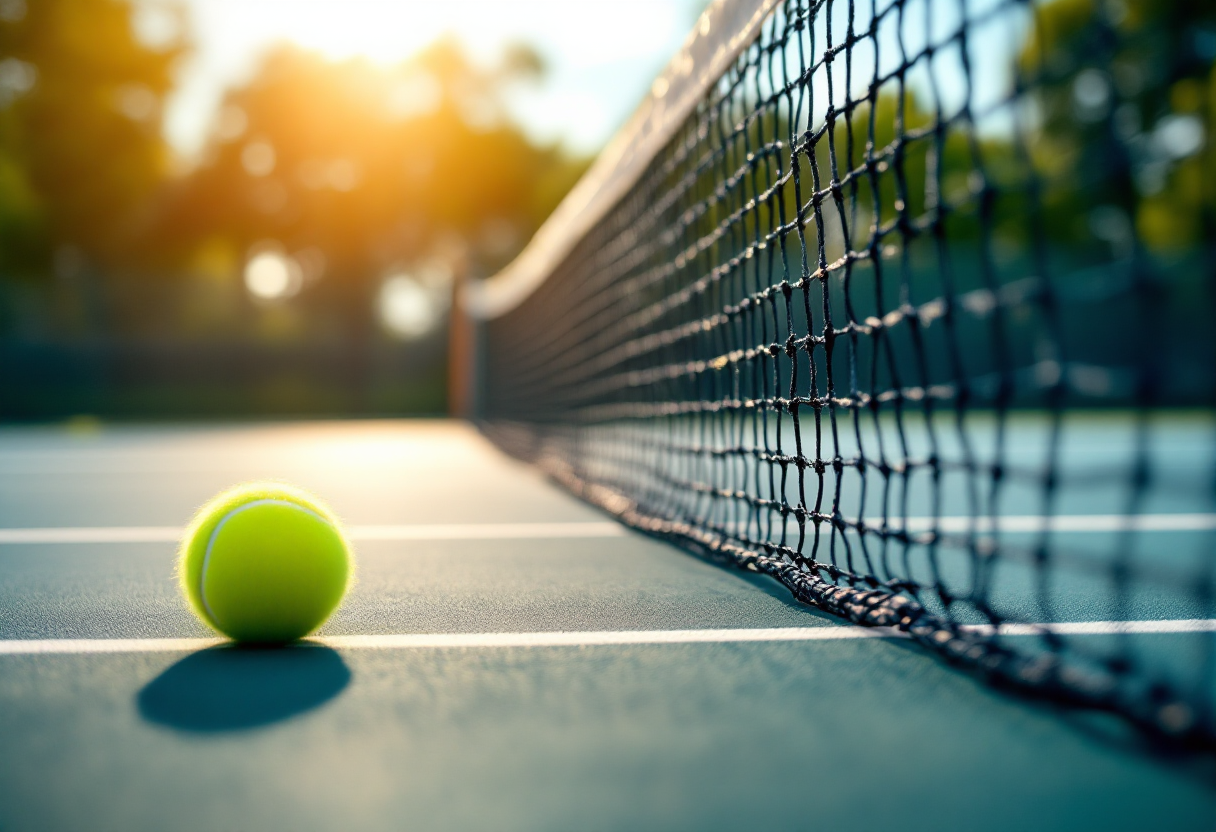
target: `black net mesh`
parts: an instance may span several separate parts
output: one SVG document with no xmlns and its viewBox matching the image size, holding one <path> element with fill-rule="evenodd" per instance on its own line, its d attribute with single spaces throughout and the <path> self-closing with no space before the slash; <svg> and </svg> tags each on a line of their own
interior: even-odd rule
<svg viewBox="0 0 1216 832">
<path fill-rule="evenodd" d="M 1216 549 L 1216 425 L 1211 412 L 1216 375 L 1213 281 L 1216 15 L 1210 5 L 1176 0 L 782 2 L 628 192 L 527 299 L 485 326 L 479 417 L 493 438 L 628 524 L 710 558 L 772 575 L 803 601 L 857 623 L 894 627 L 934 651 L 1020 689 L 1121 713 L 1153 731 L 1212 744 L 1216 680 Z"/>
</svg>

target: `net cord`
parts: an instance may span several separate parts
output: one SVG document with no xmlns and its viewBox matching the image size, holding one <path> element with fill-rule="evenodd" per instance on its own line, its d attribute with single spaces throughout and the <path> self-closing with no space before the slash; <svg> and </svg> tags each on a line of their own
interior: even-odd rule
<svg viewBox="0 0 1216 832">
<path fill-rule="evenodd" d="M 723 73 L 753 41 L 779 0 L 715 0 L 701 15 L 683 46 L 653 83 L 643 102 L 514 261 L 500 272 L 482 283 L 470 282 L 461 287 L 459 302 L 463 312 L 474 320 L 493 320 L 513 310 L 543 283 L 579 242 L 639 180 L 659 150 L 664 147 Z"/>
</svg>

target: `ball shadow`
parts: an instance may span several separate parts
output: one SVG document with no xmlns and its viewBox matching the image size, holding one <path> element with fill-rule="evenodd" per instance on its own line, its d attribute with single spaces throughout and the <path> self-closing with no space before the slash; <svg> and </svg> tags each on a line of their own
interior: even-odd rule
<svg viewBox="0 0 1216 832">
<path fill-rule="evenodd" d="M 170 667 L 146 685 L 137 695 L 137 707 L 142 717 L 150 722 L 189 732 L 206 733 L 243 731 L 282 721 L 316 708 L 335 697 L 350 683 L 351 672 L 339 654 L 323 645 L 297 644 L 274 648 L 227 645 L 207 649 L 190 655 Z"/>
</svg>

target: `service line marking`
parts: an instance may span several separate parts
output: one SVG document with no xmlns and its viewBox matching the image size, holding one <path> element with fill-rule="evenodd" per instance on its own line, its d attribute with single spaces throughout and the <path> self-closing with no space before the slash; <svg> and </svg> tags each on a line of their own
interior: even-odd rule
<svg viewBox="0 0 1216 832">
<path fill-rule="evenodd" d="M 302 644 L 317 644 L 337 649 L 407 649 L 581 647 L 713 643 L 836 641 L 873 638 L 905 638 L 903 633 L 887 628 L 865 628 L 848 625 L 832 625 L 794 628 L 543 632 L 315 636 Z M 219 638 L 150 638 L 146 639 L 68 639 L 0 640 L 0 655 L 95 654 L 99 653 L 190 652 L 229 643 Z M 1166 634 L 1216 632 L 1216 619 L 1191 619 L 1187 620 L 1074 622 L 1050 624 L 1007 624 L 998 628 L 1001 635 L 1013 637 L 1040 634 L 1046 631 L 1064 635 Z M 992 627 L 976 626 L 963 629 L 991 634 Z"/>
<path fill-rule="evenodd" d="M 574 538 L 620 537 L 628 534 L 627 528 L 615 522 L 595 522 L 383 525 L 355 525 L 346 527 L 347 535 L 354 541 L 463 540 Z M 0 528 L 0 544 L 79 544 L 177 542 L 183 533 L 182 527 L 166 526 L 123 527 Z"/>
<path fill-rule="evenodd" d="M 600 538 L 626 536 L 630 531 L 619 523 L 605 522 L 355 525 L 347 527 L 348 536 L 354 541 L 467 540 Z M 1035 533 L 1046 529 L 1059 533 L 1094 533 L 1127 531 L 1172 532 L 1216 530 L 1216 514 L 1191 514 L 1101 515 L 1070 515 L 1045 518 L 1038 516 L 1007 516 L 997 519 L 996 530 L 1007 533 Z M 183 528 L 171 526 L 128 526 L 124 527 L 78 527 L 0 528 L 0 544 L 80 544 L 177 542 Z M 910 532 L 928 531 L 935 528 L 943 532 L 965 533 L 974 528 L 977 533 L 992 533 L 992 522 L 989 518 L 942 517 L 938 518 L 909 518 L 906 527 Z M 881 528 L 879 519 L 872 518 L 867 522 L 872 529 Z M 897 530 L 903 524 L 896 522 L 890 529 Z"/>
</svg>

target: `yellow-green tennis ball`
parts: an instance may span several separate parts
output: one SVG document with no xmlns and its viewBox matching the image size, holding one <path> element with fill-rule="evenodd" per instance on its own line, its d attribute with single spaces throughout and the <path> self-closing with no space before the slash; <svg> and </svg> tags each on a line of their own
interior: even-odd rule
<svg viewBox="0 0 1216 832">
<path fill-rule="evenodd" d="M 336 517 L 322 502 L 300 490 L 276 483 L 253 483 L 235 487 L 214 497 L 197 512 L 185 532 L 179 551 L 179 576 L 184 594 L 193 610 L 206 623 L 236 641 L 280 644 L 300 638 L 319 628 L 339 606 L 349 584 L 353 568 L 351 553 Z"/>
</svg>

